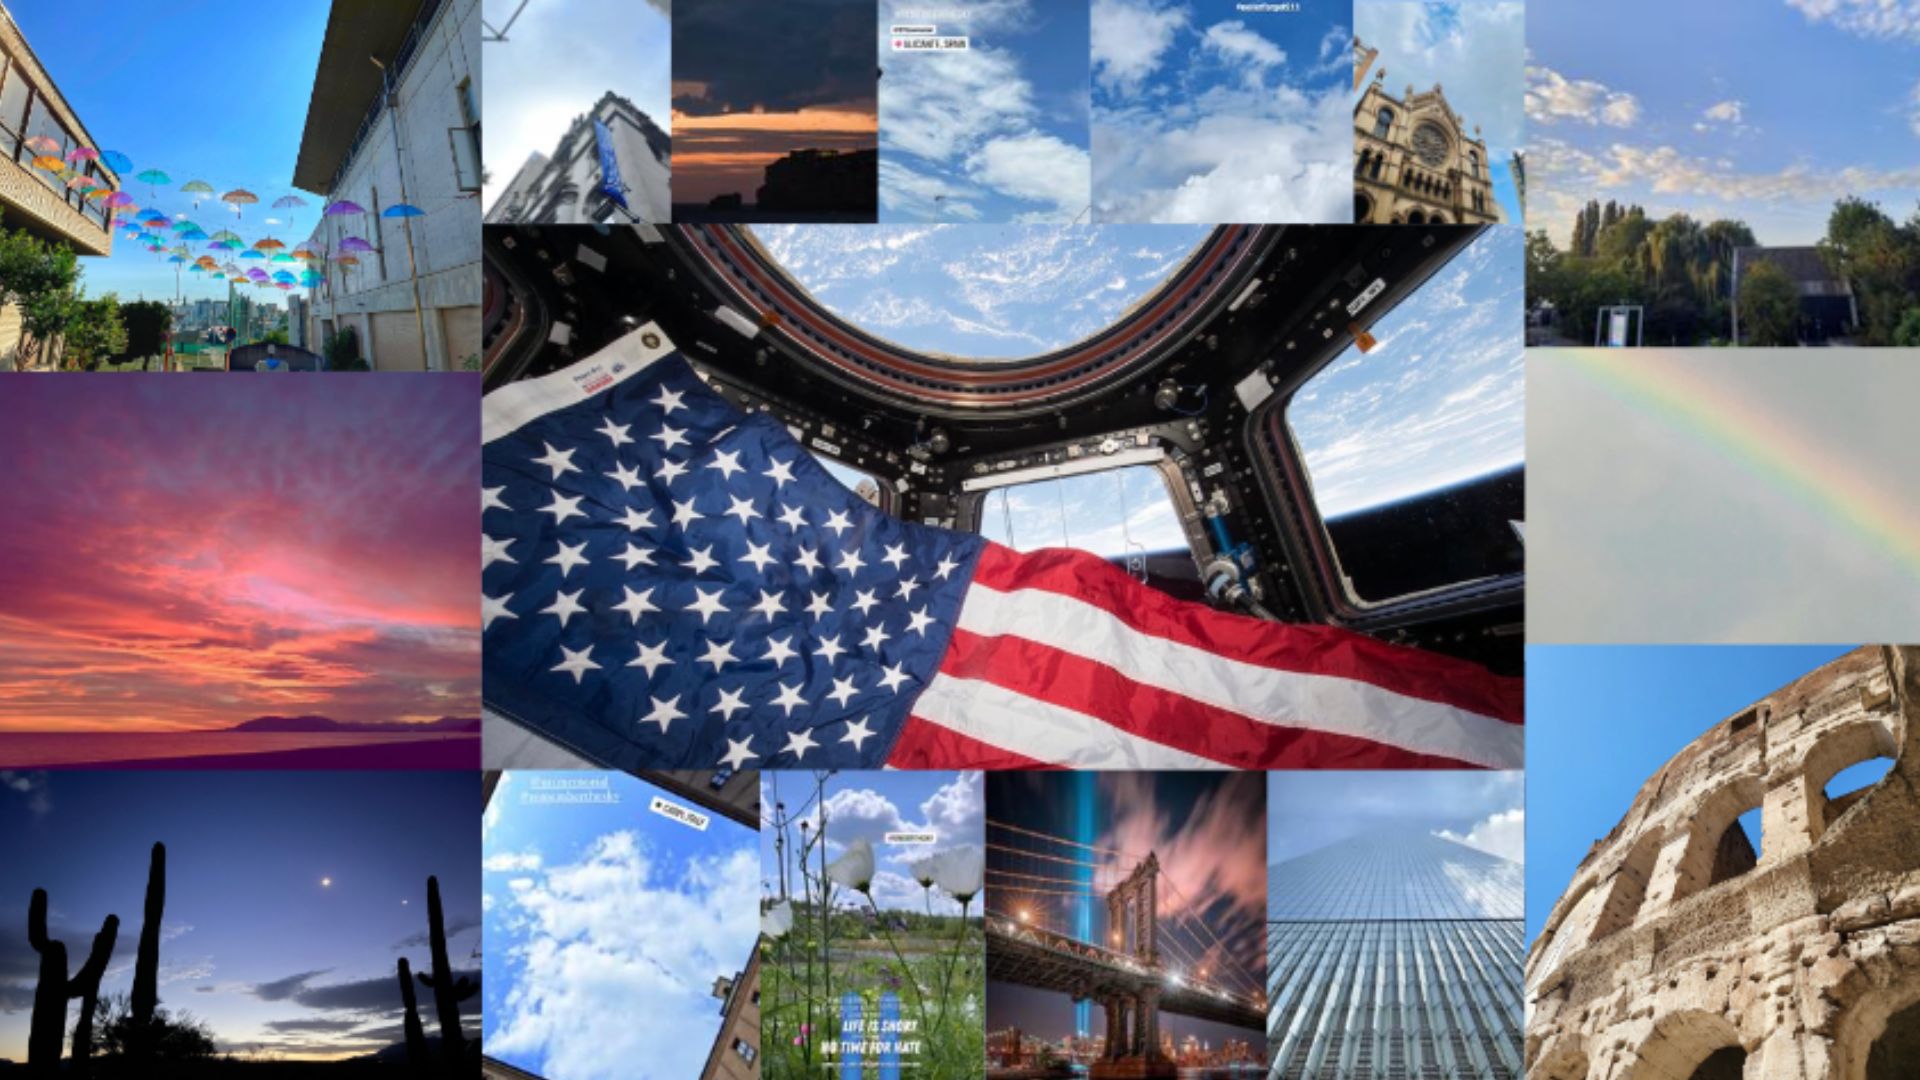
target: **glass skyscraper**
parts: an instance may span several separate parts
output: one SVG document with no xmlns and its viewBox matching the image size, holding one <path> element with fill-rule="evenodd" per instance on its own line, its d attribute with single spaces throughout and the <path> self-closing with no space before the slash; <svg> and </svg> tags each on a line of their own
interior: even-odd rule
<svg viewBox="0 0 1920 1080">
<path fill-rule="evenodd" d="M 1269 1043 L 1272 1080 L 1520 1080 L 1522 1034 L 1523 898 L 1521 865 L 1426 832 L 1409 830 L 1366 833 L 1269 867 Z"/>
</svg>

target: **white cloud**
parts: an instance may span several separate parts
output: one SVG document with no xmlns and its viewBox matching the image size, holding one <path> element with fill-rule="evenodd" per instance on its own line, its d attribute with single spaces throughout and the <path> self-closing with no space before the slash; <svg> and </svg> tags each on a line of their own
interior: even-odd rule
<svg viewBox="0 0 1920 1080">
<path fill-rule="evenodd" d="M 1920 42 L 1920 4 L 1912 0 L 1786 0 L 1788 6 L 1800 11 L 1810 23 L 1828 23 L 1862 37 Z"/>
<path fill-rule="evenodd" d="M 1242 20 L 1230 20 L 1210 25 L 1201 38 L 1202 47 L 1229 63 L 1249 67 L 1252 78 L 1259 79 L 1267 69 L 1280 66 L 1286 62 L 1286 53 L 1270 40 L 1251 29 Z"/>
<path fill-rule="evenodd" d="M 1703 114 L 1708 120 L 1726 122 L 1738 124 L 1742 122 L 1744 103 L 1738 100 L 1729 100 L 1714 104 L 1706 109 Z"/>
<path fill-rule="evenodd" d="M 968 176 L 987 187 L 1019 199 L 1050 203 L 1061 220 L 1070 220 L 1085 208 L 1091 193 L 1091 162 L 1087 149 L 1072 145 L 1051 134 L 1032 132 L 994 139 L 984 144 L 968 162 Z"/>
<path fill-rule="evenodd" d="M 1512 2 L 1474 2 L 1459 4 L 1392 3 L 1361 3 L 1355 9 L 1356 33 L 1391 58 L 1387 89 L 1397 93 L 1408 84 L 1422 90 L 1439 83 L 1450 106 L 1464 118 L 1470 131 L 1477 127 L 1497 158 L 1524 145 L 1525 5 Z M 1350 51 L 1340 54 L 1351 65 Z"/>
<path fill-rule="evenodd" d="M 542 865 L 542 857 L 538 852 L 530 851 L 525 853 L 501 852 L 487 856 L 483 863 L 483 870 L 490 872 L 522 872 L 537 871 Z"/>
<path fill-rule="evenodd" d="M 1497 812 L 1476 823 L 1463 835 L 1444 829 L 1436 831 L 1436 836 L 1457 842 L 1517 863 L 1524 861 L 1525 814 L 1522 808 L 1517 807 Z"/>
<path fill-rule="evenodd" d="M 1558 72 L 1541 65 L 1527 66 L 1526 113 L 1530 120 L 1545 125 L 1564 120 L 1622 128 L 1630 127 L 1638 121 L 1641 111 L 1638 99 L 1633 94 L 1613 90 L 1600 82 L 1589 80 L 1569 80 Z"/>
<path fill-rule="evenodd" d="M 633 1062 L 646 1061 L 662 1076 L 694 1075 L 704 1063 L 719 1018 L 709 993 L 713 978 L 732 975 L 744 966 L 757 938 L 758 855 L 751 849 L 691 861 L 671 879 L 634 832 L 620 832 L 598 838 L 577 863 L 553 867 L 516 890 L 507 902 L 527 922 L 528 934 L 512 951 L 521 969 L 503 1001 L 497 1028 L 489 1037 L 490 1053 L 539 1057 L 546 1075 L 574 1080 L 607 1080 L 632 1076 Z"/>
<path fill-rule="evenodd" d="M 1177 32 L 1189 24 L 1192 16 L 1184 6 L 1160 4 L 1154 0 L 1094 0 L 1091 10 L 1091 44 L 1094 81 L 1115 92 L 1131 93 L 1159 67 Z"/>
</svg>

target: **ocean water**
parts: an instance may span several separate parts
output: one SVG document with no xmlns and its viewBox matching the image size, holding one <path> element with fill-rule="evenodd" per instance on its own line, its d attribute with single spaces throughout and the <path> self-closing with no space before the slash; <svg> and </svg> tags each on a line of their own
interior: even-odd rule
<svg viewBox="0 0 1920 1080">
<path fill-rule="evenodd" d="M 0 768 L 40 768 L 237 755 L 283 753 L 314 750 L 340 750 L 470 739 L 478 746 L 477 733 L 355 733 L 349 732 L 289 733 L 217 732 L 170 733 L 0 733 Z"/>
</svg>

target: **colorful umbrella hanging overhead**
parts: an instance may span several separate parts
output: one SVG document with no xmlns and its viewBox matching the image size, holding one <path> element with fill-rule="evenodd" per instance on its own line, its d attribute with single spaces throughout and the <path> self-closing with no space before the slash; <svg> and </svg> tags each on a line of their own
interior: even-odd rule
<svg viewBox="0 0 1920 1080">
<path fill-rule="evenodd" d="M 132 160 L 123 153 L 116 151 L 105 151 L 100 156 L 100 162 L 110 169 L 117 173 L 129 172 L 132 168 Z"/>
<path fill-rule="evenodd" d="M 58 172 L 63 171 L 66 166 L 65 160 L 55 154 L 43 154 L 34 158 L 32 162 L 35 166 L 47 171 Z"/>
<path fill-rule="evenodd" d="M 287 246 L 282 242 L 275 238 L 268 236 L 256 242 L 254 247 L 262 251 L 271 251 L 285 248 Z"/>
<path fill-rule="evenodd" d="M 237 220 L 241 215 L 241 208 L 245 205 L 256 204 L 259 200 L 254 194 L 243 189 L 234 189 L 220 196 L 222 202 L 231 205 L 235 208 Z"/>
<path fill-rule="evenodd" d="M 211 195 L 214 190 L 212 186 L 203 180 L 192 180 L 182 186 L 180 190 L 194 196 L 193 205 L 197 208 L 203 196 Z"/>
<path fill-rule="evenodd" d="M 365 214 L 365 208 L 349 200 L 341 200 L 329 204 L 325 209 L 322 215 L 327 217 L 351 214 Z"/>
<path fill-rule="evenodd" d="M 66 187 L 70 189 L 90 189 L 100 186 L 100 182 L 91 176 L 81 175 L 75 175 L 66 180 Z"/>
<path fill-rule="evenodd" d="M 123 191 L 115 191 L 105 197 L 103 205 L 111 208 L 124 209 L 130 213 L 138 209 L 132 198 Z"/>
<path fill-rule="evenodd" d="M 60 152 L 60 144 L 50 137 L 43 135 L 31 136 L 25 141 L 25 145 L 37 154 L 58 156 Z"/>
<path fill-rule="evenodd" d="M 349 266 L 358 265 L 359 260 L 351 254 L 343 254 L 334 257 L 334 262 L 340 265 Z"/>
<path fill-rule="evenodd" d="M 169 175 L 163 171 L 156 169 L 148 169 L 137 173 L 136 180 L 150 184 L 150 197 L 157 198 L 157 192 L 153 190 L 153 185 L 168 184 L 172 183 Z"/>
<path fill-rule="evenodd" d="M 347 236 L 340 241 L 339 249 L 344 252 L 371 252 L 377 250 L 368 241 L 356 236 Z"/>
<path fill-rule="evenodd" d="M 382 218 L 391 218 L 404 219 L 425 216 L 426 212 L 420 208 L 410 204 L 401 203 L 390 206 L 381 213 Z"/>
<path fill-rule="evenodd" d="M 307 201 L 299 196 L 289 194 L 275 200 L 272 206 L 277 209 L 302 208 L 307 205 Z"/>
<path fill-rule="evenodd" d="M 92 148 L 81 146 L 69 151 L 65 159 L 71 162 L 90 161 L 98 160 L 100 154 Z"/>
</svg>

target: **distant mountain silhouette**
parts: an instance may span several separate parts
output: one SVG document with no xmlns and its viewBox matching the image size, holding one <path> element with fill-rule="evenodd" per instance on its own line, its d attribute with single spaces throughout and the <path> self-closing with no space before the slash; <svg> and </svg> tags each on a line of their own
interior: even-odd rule
<svg viewBox="0 0 1920 1080">
<path fill-rule="evenodd" d="M 481 719 L 445 717 L 425 722 L 343 722 L 320 716 L 306 715 L 302 716 L 261 716 L 235 725 L 225 731 L 267 733 L 314 733 L 331 732 L 354 733 L 478 733 L 481 729 Z"/>
</svg>

